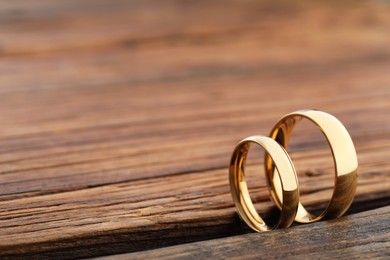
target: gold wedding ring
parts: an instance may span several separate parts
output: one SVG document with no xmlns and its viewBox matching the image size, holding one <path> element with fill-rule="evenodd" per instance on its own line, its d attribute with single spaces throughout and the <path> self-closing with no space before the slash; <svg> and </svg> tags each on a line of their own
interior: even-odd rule
<svg viewBox="0 0 390 260">
<path fill-rule="evenodd" d="M 296 215 L 299 202 L 299 195 L 298 184 L 295 170 L 290 158 L 285 149 L 272 139 L 264 136 L 252 136 L 243 140 L 238 144 L 233 152 L 230 163 L 229 172 L 230 190 L 237 210 L 242 219 L 255 231 L 267 231 L 272 229 L 289 227 L 293 222 Z M 253 143 L 259 145 L 269 154 L 269 161 L 272 157 L 273 164 L 280 174 L 273 176 L 278 179 L 280 191 L 277 195 L 281 198 L 278 205 L 281 210 L 279 221 L 275 226 L 271 227 L 266 224 L 256 211 L 249 194 L 245 176 L 245 165 L 250 146 Z"/>
<path fill-rule="evenodd" d="M 313 110 L 300 110 L 295 112 L 288 114 L 280 119 L 271 132 L 270 137 L 276 141 L 287 150 L 294 126 L 303 118 L 308 119 L 318 126 L 326 138 L 329 144 L 331 149 L 335 167 L 335 184 L 332 197 L 326 209 L 317 217 L 313 216 L 299 203 L 298 211 L 295 220 L 298 222 L 305 223 L 317 221 L 321 219 L 329 219 L 339 217 L 345 213 L 351 204 L 355 194 L 357 186 L 358 172 L 357 174 L 358 164 L 356 152 L 350 136 L 345 128 L 339 120 L 333 116 L 324 112 Z M 284 206 L 285 193 L 283 185 L 280 181 L 279 174 L 282 174 L 282 170 L 275 162 L 276 157 L 265 154 L 265 167 L 268 184 L 270 188 L 272 196 L 277 206 L 282 209 Z"/>
</svg>

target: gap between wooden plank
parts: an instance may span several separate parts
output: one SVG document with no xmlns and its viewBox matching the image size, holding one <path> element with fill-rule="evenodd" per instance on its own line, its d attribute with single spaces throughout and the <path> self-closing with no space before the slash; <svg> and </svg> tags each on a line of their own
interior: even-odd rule
<svg viewBox="0 0 390 260">
<path fill-rule="evenodd" d="M 263 233 L 254 233 L 181 245 L 148 251 L 121 255 L 116 255 L 98 258 L 102 260 L 116 259 L 120 260 L 131 259 L 226 259 L 268 259 L 278 258 L 299 259 L 349 259 L 390 258 L 390 206 L 372 210 L 344 217 L 334 220 L 296 226 L 292 228 L 279 230 Z"/>
</svg>

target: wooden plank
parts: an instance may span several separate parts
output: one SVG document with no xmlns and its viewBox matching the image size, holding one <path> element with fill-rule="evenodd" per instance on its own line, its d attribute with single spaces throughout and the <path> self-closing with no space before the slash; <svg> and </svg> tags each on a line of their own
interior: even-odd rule
<svg viewBox="0 0 390 260">
<path fill-rule="evenodd" d="M 305 27 L 327 33 L 326 29 L 339 30 L 338 25 L 348 25 L 352 30 L 347 31 L 352 34 L 350 38 L 359 37 L 359 33 L 364 31 L 371 34 L 370 43 L 386 36 L 370 28 L 388 22 L 388 6 L 383 3 L 374 3 L 367 1 L 361 1 L 356 3 L 344 4 L 334 1 L 323 4 L 314 4 L 307 1 L 247 1 L 243 3 L 238 1 L 224 1 L 223 7 L 219 1 L 200 1 L 192 2 L 171 0 L 162 2 L 148 0 L 140 2 L 119 0 L 115 5 L 107 0 L 93 1 L 89 0 L 82 3 L 74 0 L 55 3 L 45 0 L 36 0 L 26 4 L 19 1 L 6 1 L 2 0 L 0 10 L 0 22 L 2 49 L 4 55 L 26 55 L 45 52 L 69 51 L 113 47 L 137 47 L 144 45 L 166 45 L 181 43 L 193 43 L 197 44 L 220 38 L 224 41 L 234 35 L 240 36 L 244 33 L 260 30 L 272 36 L 261 40 L 286 40 L 275 38 L 281 30 L 269 31 L 276 27 L 291 28 L 297 29 L 292 31 L 286 30 L 289 35 L 304 34 Z M 332 34 L 335 38 L 340 40 L 345 37 L 338 34 Z M 327 42 L 317 38 L 318 45 Z M 338 12 L 343 12 L 343 20 L 338 16 Z M 359 46 L 360 42 L 354 41 L 353 46 Z"/>
<path fill-rule="evenodd" d="M 165 169 L 158 162 L 154 167 L 150 166 L 143 172 L 135 169 L 133 173 L 125 169 L 114 169 L 110 172 L 99 171 L 96 175 L 99 181 L 109 182 L 116 178 L 133 178 L 133 181 L 120 179 L 118 184 L 96 184 L 96 177 L 74 174 L 67 176 L 64 171 L 63 177 L 55 171 L 43 179 L 44 169 L 32 170 L 26 175 L 20 172 L 2 174 L 2 178 L 9 178 L 2 189 L 9 192 L 1 204 L 3 210 L 1 216 L 2 236 L 8 238 L 2 241 L 2 252 L 9 255 L 22 254 L 32 254 L 63 257 L 85 256 L 134 251 L 179 243 L 218 237 L 245 232 L 246 228 L 237 218 L 229 195 L 225 164 L 233 144 L 223 146 L 218 144 L 216 151 L 207 147 L 208 139 L 193 148 L 203 154 L 208 151 L 214 154 L 224 149 L 226 155 L 217 161 L 216 170 L 208 169 L 200 170 L 206 160 L 201 156 L 201 163 L 193 165 L 195 157 L 188 154 L 187 160 L 180 165 L 172 157 L 177 153 L 167 154 L 167 177 L 144 179 L 134 173 L 153 174 Z M 370 140 L 365 146 L 363 141 L 358 147 L 361 166 L 360 182 L 357 198 L 358 203 L 352 207 L 353 212 L 388 204 L 389 196 L 388 165 L 382 163 L 387 156 L 388 142 L 380 141 L 376 144 Z M 329 198 L 322 190 L 331 188 L 331 169 L 323 169 L 310 178 L 302 179 L 307 172 L 301 172 L 303 200 L 309 202 L 314 210 Z M 321 147 L 317 139 L 312 139 L 307 146 L 296 152 L 297 159 L 315 172 L 324 161 L 327 154 Z M 262 214 L 270 216 L 272 208 L 263 186 L 257 187 L 256 183 L 264 183 L 260 176 L 260 180 L 252 178 L 250 182 L 256 189 L 254 195 Z M 81 178 L 89 186 L 80 186 L 73 191 L 64 185 L 78 184 Z M 29 189 L 36 188 L 37 192 L 14 193 L 23 190 L 22 186 Z M 13 181 L 17 178 L 27 178 L 22 183 Z M 183 147 L 191 144 L 187 138 L 183 143 Z M 90 162 L 86 162 L 86 169 L 91 168 Z M 118 160 L 110 163 L 117 167 Z M 44 185 L 48 187 L 45 191 L 40 190 Z M 308 132 L 302 132 L 303 137 Z"/>
<path fill-rule="evenodd" d="M 253 233 L 237 236 L 170 247 L 143 252 L 98 258 L 100 259 L 203 259 L 207 258 L 218 259 L 273 259 L 278 258 L 301 259 L 305 258 L 338 259 L 385 259 L 390 257 L 390 206 L 361 213 L 335 220 L 297 226 L 293 228 L 262 233 Z"/>
<path fill-rule="evenodd" d="M 165 8 L 170 10 L 168 14 L 160 10 L 162 3 L 140 4 L 134 7 L 124 6 L 123 13 L 99 11 L 115 16 L 120 15 L 118 19 L 106 18 L 91 14 L 84 8 L 86 15 L 79 11 L 72 15 L 54 15 L 63 10 L 76 10 L 78 1 L 72 1 L 66 9 L 61 5 L 49 9 L 48 13 L 53 19 L 36 24 L 32 18 L 13 23 L 0 24 L 0 41 L 3 51 L 0 62 L 2 89 L 13 91 L 34 85 L 34 89 L 51 89 L 61 86 L 67 88 L 85 86 L 129 84 L 158 82 L 175 79 L 223 76 L 250 73 L 278 73 L 285 72 L 296 73 L 300 71 L 310 75 L 315 68 L 324 72 L 337 65 L 343 70 L 348 66 L 389 60 L 388 39 L 390 8 L 383 4 L 374 5 L 363 2 L 351 8 L 347 5 L 325 5 L 318 8 L 309 4 L 287 3 L 270 5 L 278 12 L 270 12 L 264 7 L 268 5 L 261 1 L 247 1 L 243 4 L 236 1 L 228 1 L 222 9 L 217 1 L 198 1 L 189 8 L 186 4 L 178 5 L 168 1 Z M 104 49 L 92 46 L 116 38 L 111 34 L 116 31 L 118 26 L 122 28 L 121 37 L 141 41 L 139 44 L 108 44 Z M 142 33 L 148 32 L 153 40 L 142 42 Z M 233 24 L 243 28 L 243 32 L 234 30 Z M 79 24 L 89 19 L 87 29 Z M 72 47 L 72 44 L 85 44 L 82 48 Z M 337 19 L 338 12 L 342 12 L 344 19 Z M 168 37 L 172 34 L 185 34 L 180 37 Z M 46 30 L 42 24 L 48 24 L 52 30 Z M 16 71 L 19 76 L 18 80 L 12 80 Z M 210 10 L 204 18 L 205 5 Z M 66 21 L 57 20 L 63 16 L 69 17 Z M 202 30 L 212 30 L 207 34 L 197 31 Z M 138 32 L 131 34 L 131 28 L 136 28 Z M 23 9 L 14 13 L 29 13 Z M 159 32 L 166 38 L 158 39 Z M 94 38 L 93 34 L 97 34 L 101 41 Z M 190 33 L 192 27 L 197 28 L 195 32 Z M 136 16 L 147 17 L 133 20 Z M 322 54 L 321 59 L 317 58 L 318 52 Z M 251 27 L 258 22 L 260 27 Z M 38 54 L 28 55 L 24 52 Z M 106 29 L 101 29 L 103 23 Z M 180 19 L 187 19 L 180 23 Z M 268 14 L 265 20 L 264 13 Z"/>
<path fill-rule="evenodd" d="M 390 7 L 383 2 L 340 5 L 297 2 L 277 4 L 259 1 L 229 1 L 222 5 L 217 1 L 198 1 L 192 4 L 175 1 L 136 2 L 122 1 L 116 6 L 109 5 L 110 1 L 68 1 L 59 3 L 41 0 L 22 5 L 17 1 L 7 1 L 0 5 L 0 21 L 0 121 L 0 253 L 2 257 L 38 257 L 75 258 L 136 251 L 245 233 L 249 231 L 235 214 L 228 188 L 227 167 L 230 154 L 237 141 L 251 134 L 267 134 L 278 118 L 288 112 L 303 108 L 317 108 L 334 114 L 344 123 L 350 132 L 357 148 L 360 165 L 359 189 L 349 214 L 388 205 L 390 197 L 388 156 L 390 131 L 390 77 L 390 49 Z M 332 185 L 332 165 L 328 148 L 316 129 L 304 128 L 295 136 L 292 155 L 298 169 L 302 188 L 302 200 L 314 211 L 320 210 L 329 198 Z M 255 158 L 250 163 L 250 186 L 259 211 L 268 219 L 274 216 L 274 209 L 264 186 L 264 178 L 256 171 L 261 169 L 261 161 Z"/>
</svg>

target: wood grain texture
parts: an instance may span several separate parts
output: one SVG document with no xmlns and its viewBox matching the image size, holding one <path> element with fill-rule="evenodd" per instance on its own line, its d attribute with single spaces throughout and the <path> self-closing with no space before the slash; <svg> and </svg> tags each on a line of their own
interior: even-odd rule
<svg viewBox="0 0 390 260">
<path fill-rule="evenodd" d="M 282 258 L 295 259 L 308 259 L 312 258 L 331 259 L 377 259 L 390 257 L 390 206 L 352 215 L 336 220 L 320 222 L 309 225 L 302 225 L 294 228 L 262 233 L 254 233 L 176 246 L 142 252 L 98 258 L 103 260 L 116 259 L 203 259 L 207 258 L 218 259 L 278 259 Z"/>
<path fill-rule="evenodd" d="M 61 259 L 87 257 L 132 252 L 251 232 L 236 216 L 228 188 L 227 167 L 230 154 L 237 142 L 247 136 L 255 134 L 268 134 L 274 123 L 284 114 L 301 108 L 316 108 L 333 114 L 341 120 L 349 131 L 357 149 L 360 166 L 359 185 L 355 201 L 347 215 L 389 205 L 390 199 L 390 165 L 388 161 L 390 145 L 390 6 L 383 1 L 376 2 L 316 3 L 309 1 L 223 1 L 115 1 L 59 1 L 35 0 L 28 3 L 12 0 L 0 4 L 0 192 L 0 256 L 5 257 L 55 257 Z M 317 129 L 303 127 L 294 137 L 291 155 L 298 170 L 303 201 L 313 212 L 322 209 L 329 199 L 333 181 L 331 156 L 324 140 Z M 262 163 L 255 155 L 249 163 L 251 191 L 258 210 L 269 220 L 274 218 L 275 210 L 267 192 L 262 174 L 257 172 Z"/>
</svg>

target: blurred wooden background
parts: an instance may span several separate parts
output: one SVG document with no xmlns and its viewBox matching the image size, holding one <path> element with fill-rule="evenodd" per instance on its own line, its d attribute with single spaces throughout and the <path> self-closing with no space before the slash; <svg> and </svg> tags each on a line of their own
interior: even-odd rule
<svg viewBox="0 0 390 260">
<path fill-rule="evenodd" d="M 36 0 L 32 1 L 2 0 L 0 5 L 0 254 L 2 258 L 35 258 L 54 257 L 64 259 L 124 254 L 121 258 L 256 257 L 314 256 L 329 257 L 385 257 L 390 255 L 390 202 L 390 119 L 390 6 L 388 1 L 202 1 L 138 1 L 80 0 L 62 1 Z M 284 114 L 301 108 L 316 108 L 333 114 L 345 124 L 355 143 L 360 164 L 359 186 L 353 206 L 342 219 L 307 225 L 294 225 L 291 229 L 255 234 L 238 218 L 229 193 L 227 167 L 231 151 L 239 140 L 254 134 L 268 134 L 274 123 Z M 322 209 L 329 199 L 333 180 L 331 155 L 317 128 L 304 127 L 296 133 L 291 155 L 298 169 L 303 201 L 314 211 Z M 252 197 L 261 214 L 270 220 L 275 217 L 275 210 L 267 192 L 261 170 L 261 157 L 254 154 L 249 166 Z"/>
</svg>

